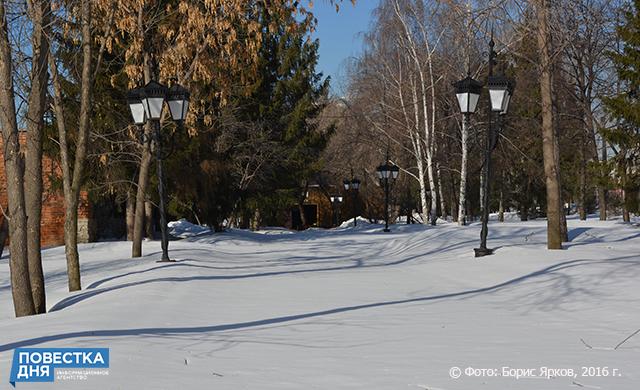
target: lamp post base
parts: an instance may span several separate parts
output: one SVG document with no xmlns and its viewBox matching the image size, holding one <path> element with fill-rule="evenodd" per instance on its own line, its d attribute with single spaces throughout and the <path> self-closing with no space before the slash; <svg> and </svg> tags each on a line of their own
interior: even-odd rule
<svg viewBox="0 0 640 390">
<path fill-rule="evenodd" d="M 176 260 L 167 259 L 164 259 L 156 261 L 156 263 L 169 263 L 176 262 Z"/>
<path fill-rule="evenodd" d="M 484 256 L 493 254 L 493 249 L 485 248 L 474 248 L 475 256 L 476 257 L 482 257 Z"/>
</svg>

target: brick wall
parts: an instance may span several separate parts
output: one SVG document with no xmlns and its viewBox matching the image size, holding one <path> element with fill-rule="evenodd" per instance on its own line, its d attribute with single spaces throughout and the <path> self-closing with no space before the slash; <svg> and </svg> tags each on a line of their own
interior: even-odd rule
<svg viewBox="0 0 640 390">
<path fill-rule="evenodd" d="M 41 245 L 44 247 L 61 245 L 64 244 L 64 218 L 65 214 L 61 180 L 61 170 L 58 163 L 46 156 L 43 156 L 43 182 L 44 186 L 42 218 L 41 227 Z M 79 216 L 78 227 L 78 242 L 87 242 L 91 240 L 93 235 L 91 230 L 91 209 L 88 200 L 88 195 L 86 191 L 81 191 L 80 195 L 81 199 L 78 212 Z M 0 205 L 5 211 L 8 205 L 6 187 L 6 179 L 4 165 L 4 159 L 0 157 Z M 22 147 L 25 143 L 26 137 L 26 132 L 20 132 L 20 143 Z M 3 148 L 2 138 L 0 139 L 0 155 Z"/>
</svg>

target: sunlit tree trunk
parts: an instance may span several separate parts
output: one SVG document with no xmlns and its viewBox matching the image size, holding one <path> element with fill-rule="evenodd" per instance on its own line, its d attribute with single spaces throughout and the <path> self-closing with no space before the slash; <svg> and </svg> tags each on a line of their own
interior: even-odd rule
<svg viewBox="0 0 640 390">
<path fill-rule="evenodd" d="M 146 234 L 147 238 L 152 239 L 154 239 L 154 235 L 153 212 L 153 206 L 150 200 L 146 200 L 148 201 L 145 201 L 145 224 Z"/>
<path fill-rule="evenodd" d="M 7 187 L 10 245 L 10 260 L 9 264 L 14 308 L 16 317 L 35 314 L 35 310 L 29 275 L 29 267 L 27 251 L 27 221 L 25 209 L 24 180 L 24 167 L 20 151 L 13 82 L 13 72 L 11 46 L 9 39 L 4 0 L 0 0 L 0 119 L 3 141 L 3 154 Z"/>
<path fill-rule="evenodd" d="M 537 0 L 536 4 L 538 24 L 537 38 L 540 55 L 540 86 L 542 109 L 542 123 L 543 153 L 546 189 L 547 195 L 547 233 L 548 249 L 562 249 L 562 243 L 561 190 L 559 180 L 559 166 L 557 165 L 556 150 L 557 137 L 554 125 L 553 114 L 552 89 L 550 43 L 548 21 L 548 5 L 547 0 Z"/>
<path fill-rule="evenodd" d="M 151 153 L 151 145 L 150 141 L 153 130 L 151 124 L 147 123 L 144 127 L 145 142 L 143 144 L 141 152 L 141 158 L 138 175 L 135 209 L 132 246 L 132 257 L 136 258 L 142 256 L 142 241 L 144 232 L 145 218 L 145 203 L 147 195 L 147 189 L 152 158 Z M 144 7 L 141 5 L 138 11 L 137 28 L 138 37 L 143 43 L 143 62 L 144 82 L 145 84 L 151 81 L 156 69 L 151 69 L 151 55 L 149 45 L 145 35 L 144 14 Z"/>
<path fill-rule="evenodd" d="M 467 182 L 468 148 L 468 133 L 469 119 L 468 114 L 464 114 L 462 123 L 461 140 L 462 152 L 460 176 L 459 198 L 458 213 L 458 224 L 462 226 L 466 224 L 466 190 Z"/>
<path fill-rule="evenodd" d="M 46 301 L 44 279 L 41 254 L 41 227 L 43 182 L 42 171 L 43 139 L 44 123 L 43 118 L 47 102 L 46 97 L 48 82 L 47 62 L 49 49 L 50 23 L 50 16 L 51 6 L 48 0 L 36 0 L 29 3 L 29 12 L 33 27 L 32 44 L 31 89 L 29 95 L 26 123 L 27 130 L 24 185 L 25 189 L 25 203 L 27 218 L 27 237 L 30 280 L 35 309 L 36 313 L 44 313 L 46 309 Z"/>
</svg>

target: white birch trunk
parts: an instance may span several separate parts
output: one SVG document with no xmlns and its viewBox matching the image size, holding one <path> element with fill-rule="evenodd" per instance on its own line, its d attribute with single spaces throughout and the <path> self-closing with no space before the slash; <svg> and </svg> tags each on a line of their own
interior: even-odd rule
<svg viewBox="0 0 640 390">
<path fill-rule="evenodd" d="M 459 200 L 458 211 L 458 223 L 461 227 L 466 224 L 466 185 L 467 177 L 468 143 L 468 115 L 463 115 L 461 141 L 462 149 L 462 154 L 460 176 Z"/>
</svg>

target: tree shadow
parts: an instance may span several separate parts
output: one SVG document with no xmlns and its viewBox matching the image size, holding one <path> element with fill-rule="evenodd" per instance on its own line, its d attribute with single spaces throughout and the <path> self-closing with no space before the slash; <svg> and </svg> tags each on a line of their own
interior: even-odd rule
<svg viewBox="0 0 640 390">
<path fill-rule="evenodd" d="M 590 260 L 580 259 L 561 262 L 504 282 L 490 286 L 450 293 L 413 298 L 339 307 L 331 309 L 244 322 L 206 326 L 188 327 L 164 327 L 80 331 L 63 333 L 26 339 L 0 345 L 0 352 L 12 350 L 16 348 L 30 346 L 53 341 L 92 337 L 116 337 L 145 335 L 150 336 L 164 336 L 180 334 L 191 334 L 215 332 L 262 327 L 267 325 L 282 324 L 309 318 L 320 317 L 342 313 L 390 306 L 457 298 L 471 298 L 475 295 L 495 292 L 509 286 L 515 285 L 529 279 L 566 269 L 595 263 L 612 262 L 619 262 L 628 263 L 630 258 L 637 258 L 637 256 L 625 256 L 607 260 Z M 181 278 L 162 278 L 170 281 Z M 636 267 L 640 262 L 634 261 Z M 196 277 L 189 280 L 201 279 Z M 91 293 L 99 293 L 98 290 Z M 206 279 L 212 277 L 201 277 Z"/>
<path fill-rule="evenodd" d="M 574 228 L 569 230 L 568 235 L 568 241 L 572 241 L 579 236 L 584 233 L 590 230 L 592 228 L 586 227 L 577 227 L 579 228 Z"/>
<path fill-rule="evenodd" d="M 373 268 L 395 266 L 434 254 L 457 249 L 464 247 L 476 240 L 470 240 L 448 245 L 436 247 L 429 251 L 400 259 L 392 262 L 367 264 L 361 258 L 351 259 L 343 255 L 327 256 L 321 258 L 326 262 L 343 259 L 352 264 L 320 268 L 300 269 L 251 273 L 236 275 L 209 275 L 193 276 L 163 277 L 125 283 L 100 289 L 95 289 L 100 285 L 116 279 L 162 269 L 177 267 L 188 267 L 206 269 L 219 269 L 218 267 L 186 263 L 188 260 L 150 268 L 145 270 L 133 271 L 113 276 L 96 281 L 89 285 L 86 290 L 72 296 L 62 299 L 50 308 L 49 312 L 58 311 L 76 304 L 90 298 L 109 292 L 136 286 L 165 282 L 178 283 L 194 281 L 229 280 L 258 278 L 311 273 L 340 271 L 364 268 Z M 370 256 L 378 259 L 384 255 L 382 250 Z M 301 261 L 297 264 L 307 264 L 307 261 Z"/>
</svg>

